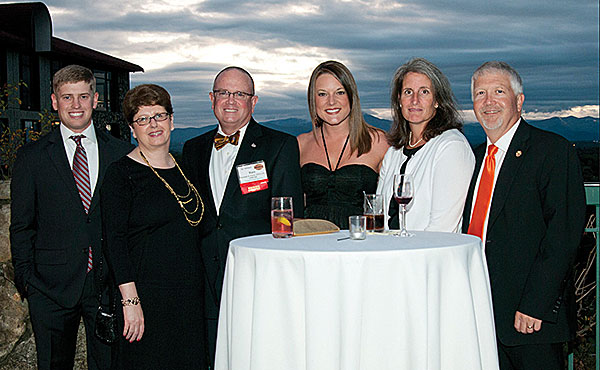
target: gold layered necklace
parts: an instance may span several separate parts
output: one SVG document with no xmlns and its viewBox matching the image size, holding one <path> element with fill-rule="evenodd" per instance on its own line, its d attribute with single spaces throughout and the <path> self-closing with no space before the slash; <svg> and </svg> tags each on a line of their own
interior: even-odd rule
<svg viewBox="0 0 600 370">
<path fill-rule="evenodd" d="M 140 154 L 143 160 L 157 177 L 162 181 L 165 186 L 175 198 L 183 212 L 185 218 L 189 224 L 193 227 L 197 226 L 202 219 L 204 211 L 204 204 L 197 190 L 185 175 L 172 155 L 169 152 L 169 155 L 175 164 L 180 173 L 183 177 L 188 187 L 187 194 L 183 196 L 176 193 L 167 181 L 161 177 L 155 169 L 151 165 L 140 149 Z M 197 220 L 189 219 L 196 214 L 199 208 L 201 208 L 200 215 Z M 195 199 L 195 207 L 192 211 L 186 207 Z M 193 197 L 191 196 L 193 192 Z"/>
</svg>

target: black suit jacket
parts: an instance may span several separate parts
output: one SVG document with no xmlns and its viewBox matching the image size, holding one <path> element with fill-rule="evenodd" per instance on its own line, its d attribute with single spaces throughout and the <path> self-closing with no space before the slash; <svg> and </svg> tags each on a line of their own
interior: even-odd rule
<svg viewBox="0 0 600 370">
<path fill-rule="evenodd" d="M 249 123 L 229 177 L 218 216 L 215 206 L 210 184 L 209 165 L 216 129 L 210 131 L 186 142 L 183 149 L 183 160 L 192 182 L 197 186 L 205 205 L 205 212 L 200 226 L 201 242 L 201 249 L 207 285 L 206 294 L 206 318 L 216 319 L 218 315 L 226 259 L 230 241 L 236 238 L 271 232 L 270 207 L 272 196 L 293 196 L 294 217 L 303 217 L 303 196 L 300 179 L 299 152 L 297 141 L 295 137 L 260 125 L 252 119 Z M 242 195 L 236 169 L 236 165 L 259 161 L 264 160 L 268 178 L 268 189 Z"/>
<path fill-rule="evenodd" d="M 84 210 L 67 157 L 60 130 L 56 129 L 35 142 L 28 143 L 19 150 L 14 167 L 11 185 L 11 216 L 10 235 L 12 258 L 15 274 L 15 284 L 22 297 L 27 297 L 27 287 L 31 285 L 63 307 L 74 307 L 81 297 L 86 276 L 88 247 L 91 246 L 94 260 L 101 258 L 101 222 L 99 202 L 99 192 L 105 171 L 109 164 L 130 151 L 133 147 L 129 144 L 112 137 L 96 127 L 96 135 L 98 144 L 99 166 L 98 178 L 88 214 Z"/>
<path fill-rule="evenodd" d="M 585 221 L 585 196 L 579 161 L 574 147 L 561 136 L 535 128 L 522 120 L 510 144 L 499 173 L 491 203 L 485 248 L 491 284 L 497 336 L 504 345 L 563 342 L 572 338 L 576 324 L 573 294 L 572 269 Z M 463 232 L 467 232 L 470 219 L 475 187 L 481 165 L 486 153 L 486 143 L 475 149 L 476 164 L 465 206 L 463 221 Z M 543 320 L 541 330 L 532 334 L 521 334 L 514 329 L 514 319 L 516 311 Z"/>
</svg>

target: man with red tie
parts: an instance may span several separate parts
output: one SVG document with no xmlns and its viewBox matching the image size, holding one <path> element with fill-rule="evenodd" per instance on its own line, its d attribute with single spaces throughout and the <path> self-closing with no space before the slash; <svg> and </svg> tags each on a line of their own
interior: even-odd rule
<svg viewBox="0 0 600 370">
<path fill-rule="evenodd" d="M 77 333 L 81 317 L 85 323 L 87 346 L 87 363 L 89 369 L 109 369 L 111 364 L 111 347 L 100 342 L 94 335 L 96 313 L 99 305 L 98 267 L 103 259 L 101 249 L 102 234 L 99 201 L 99 190 L 107 166 L 131 150 L 132 145 L 116 139 L 92 124 L 92 112 L 98 101 L 95 78 L 89 69 L 74 64 L 57 71 L 53 78 L 52 104 L 60 119 L 60 127 L 35 142 L 29 143 L 19 150 L 14 167 L 11 185 L 11 216 L 10 235 L 12 258 L 15 274 L 15 284 L 22 297 L 27 299 L 36 344 L 38 369 L 73 369 Z M 100 269 L 105 276 L 108 269 Z"/>
<path fill-rule="evenodd" d="M 259 125 L 252 117 L 257 100 L 251 75 L 244 69 L 232 66 L 224 69 L 216 75 L 210 95 L 213 112 L 219 124 L 216 128 L 185 143 L 182 153 L 187 175 L 196 186 L 205 204 L 205 214 L 200 224 L 201 250 L 206 280 L 205 305 L 206 309 L 205 318 L 208 337 L 209 363 L 214 363 L 218 315 L 226 260 L 230 241 L 240 237 L 271 232 L 270 210 L 271 196 L 293 196 L 294 217 L 303 217 L 303 193 L 301 189 L 298 145 L 294 136 Z"/>
<path fill-rule="evenodd" d="M 493 300 L 500 365 L 500 369 L 549 370 L 564 368 L 563 343 L 573 338 L 576 326 L 572 270 L 585 219 L 585 199 L 582 176 L 577 155 L 573 146 L 561 136 L 530 126 L 521 116 L 524 99 L 522 81 L 518 73 L 506 63 L 494 61 L 485 63 L 474 72 L 471 85 L 474 113 L 487 135 L 487 143 L 475 149 L 476 164 L 465 206 L 462 231 L 482 238 L 487 259 Z"/>
</svg>

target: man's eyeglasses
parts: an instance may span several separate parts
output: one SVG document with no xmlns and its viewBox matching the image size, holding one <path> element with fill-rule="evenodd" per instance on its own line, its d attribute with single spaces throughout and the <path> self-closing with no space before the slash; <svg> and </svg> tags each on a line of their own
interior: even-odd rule
<svg viewBox="0 0 600 370">
<path fill-rule="evenodd" d="M 213 90 L 213 92 L 214 96 L 218 99 L 228 99 L 231 95 L 236 100 L 246 100 L 251 97 L 255 95 L 253 94 L 240 91 L 232 92 L 222 89 L 224 90 Z"/>
<path fill-rule="evenodd" d="M 139 126 L 142 127 L 150 123 L 153 118 L 156 122 L 166 121 L 169 118 L 171 114 L 170 114 L 166 112 L 162 112 L 164 113 L 159 113 L 153 116 L 142 116 L 135 120 L 133 120 L 133 123 L 135 123 Z"/>
</svg>

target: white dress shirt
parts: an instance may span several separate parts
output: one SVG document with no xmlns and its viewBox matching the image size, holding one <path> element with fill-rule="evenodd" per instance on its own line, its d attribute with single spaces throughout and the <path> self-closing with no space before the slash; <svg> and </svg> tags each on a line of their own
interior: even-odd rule
<svg viewBox="0 0 600 370">
<path fill-rule="evenodd" d="M 73 168 L 73 160 L 75 152 L 77 146 L 74 140 L 69 138 L 74 135 L 84 135 L 85 137 L 81 141 L 86 153 L 90 179 L 91 191 L 93 195 L 97 181 L 99 169 L 99 164 L 98 145 L 93 122 L 91 122 L 89 126 L 82 133 L 75 133 L 61 123 L 60 126 L 60 130 L 70 167 Z"/>
<path fill-rule="evenodd" d="M 230 174 L 238 152 L 243 140 L 248 124 L 239 129 L 240 134 L 239 138 L 238 145 L 227 144 L 219 150 L 216 150 L 213 144 L 209 165 L 209 172 L 211 189 L 216 209 L 218 215 L 219 211 Z M 227 136 L 221 129 L 220 124 L 218 127 L 218 133 L 222 135 Z"/>
<path fill-rule="evenodd" d="M 430 140 L 408 161 L 405 173 L 412 175 L 414 182 L 414 195 L 407 208 L 406 229 L 413 230 L 460 232 L 462 215 L 468 190 L 475 164 L 474 155 L 468 142 L 462 133 L 456 129 L 446 131 Z M 404 154 L 402 148 L 398 149 L 390 146 L 383 160 L 379 175 L 377 194 L 383 194 L 384 202 L 385 228 L 389 229 L 388 223 L 389 203 L 393 196 L 393 183 L 394 175 L 399 173 L 401 165 L 407 158 Z"/>
<path fill-rule="evenodd" d="M 471 208 L 471 216 L 475 205 L 482 173 L 482 170 L 485 164 L 485 156 L 487 156 L 487 148 L 493 143 L 498 149 L 495 155 L 495 164 L 494 179 L 492 189 L 492 195 L 488 207 L 483 227 L 482 240 L 482 244 L 485 249 L 488 219 L 489 217 L 489 211 L 493 200 L 493 196 L 499 172 L 503 163 L 505 156 L 516 131 L 520 123 L 521 119 L 520 119 L 499 139 L 494 143 L 491 142 L 489 138 L 487 138 L 487 144 L 484 159 L 480 168 L 476 185 L 474 190 Z"/>
</svg>

